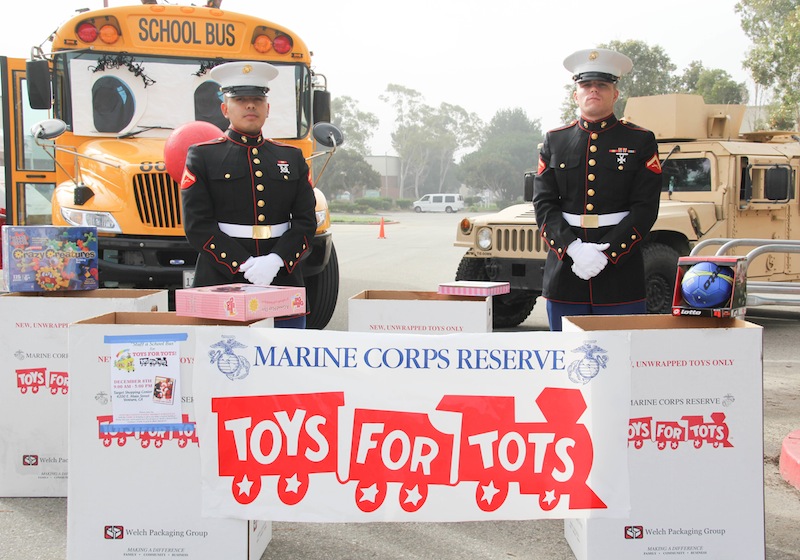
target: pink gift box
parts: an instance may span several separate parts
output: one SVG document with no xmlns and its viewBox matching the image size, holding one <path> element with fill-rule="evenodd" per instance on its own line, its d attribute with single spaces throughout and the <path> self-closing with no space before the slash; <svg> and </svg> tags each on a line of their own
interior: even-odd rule
<svg viewBox="0 0 800 560">
<path fill-rule="evenodd" d="M 236 321 L 249 321 L 273 317 L 291 316 L 304 314 L 306 310 L 306 296 L 305 287 L 263 286 L 241 283 L 175 290 L 176 315 Z"/>
<path fill-rule="evenodd" d="M 455 281 L 453 282 L 439 284 L 438 291 L 439 294 L 474 296 L 492 296 L 510 293 L 510 284 L 507 282 L 492 282 L 470 281 Z"/>
</svg>

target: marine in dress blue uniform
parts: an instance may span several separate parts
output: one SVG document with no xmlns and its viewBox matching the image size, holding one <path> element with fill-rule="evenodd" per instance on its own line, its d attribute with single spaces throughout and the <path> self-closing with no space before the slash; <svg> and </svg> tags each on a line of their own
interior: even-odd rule
<svg viewBox="0 0 800 560">
<path fill-rule="evenodd" d="M 549 131 L 541 148 L 538 171 L 534 181 L 534 206 L 541 237 L 549 249 L 544 272 L 543 296 L 547 299 L 551 330 L 561 330 L 561 315 L 646 313 L 646 298 L 644 264 L 641 250 L 642 242 L 657 218 L 661 186 L 661 171 L 656 140 L 652 132 L 615 117 L 612 102 L 617 99 L 616 80 L 633 68 L 630 59 L 619 53 L 602 49 L 577 51 L 563 62 L 579 88 L 610 88 L 613 95 L 608 114 L 589 118 L 582 113 L 581 118 L 564 127 Z M 586 98 L 595 94 L 580 92 Z"/>
<path fill-rule="evenodd" d="M 315 198 L 309 179 L 309 169 L 300 149 L 264 138 L 260 130 L 266 113 L 254 130 L 238 131 L 234 123 L 217 139 L 192 146 L 189 150 L 181 183 L 185 230 L 188 241 L 199 253 L 195 271 L 194 286 L 252 282 L 256 284 L 303 286 L 302 259 L 309 250 L 316 229 Z M 241 98 L 266 96 L 269 81 L 277 75 L 277 70 L 265 62 L 234 62 L 220 65 L 211 70 L 210 76 L 220 83 L 224 96 Z M 249 265 L 253 272 L 266 263 L 269 273 L 260 275 L 246 274 Z"/>
</svg>

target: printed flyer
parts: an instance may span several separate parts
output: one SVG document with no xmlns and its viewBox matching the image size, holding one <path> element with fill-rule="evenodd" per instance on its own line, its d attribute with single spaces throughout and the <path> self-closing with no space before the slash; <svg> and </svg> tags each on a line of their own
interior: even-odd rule
<svg viewBox="0 0 800 560">
<path fill-rule="evenodd" d="M 138 426 L 142 429 L 146 426 L 181 423 L 180 373 L 180 353 L 177 341 L 156 337 L 144 338 L 130 337 L 126 340 L 117 339 L 110 345 L 111 363 L 111 397 L 114 428 Z"/>
</svg>

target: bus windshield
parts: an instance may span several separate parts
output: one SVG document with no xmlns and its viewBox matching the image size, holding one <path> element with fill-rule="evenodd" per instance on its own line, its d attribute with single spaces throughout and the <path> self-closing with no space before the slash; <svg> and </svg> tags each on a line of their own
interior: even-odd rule
<svg viewBox="0 0 800 560">
<path fill-rule="evenodd" d="M 57 115 L 67 122 L 74 134 L 87 137 L 130 136 L 165 138 L 175 128 L 187 122 L 198 120 L 210 122 L 225 130 L 229 124 L 220 111 L 221 96 L 218 83 L 210 79 L 207 70 L 224 61 L 218 60 L 147 56 L 124 53 L 71 52 L 57 55 L 55 66 L 58 74 L 57 85 L 66 89 L 59 97 L 63 102 L 57 109 Z M 270 113 L 264 128 L 264 135 L 269 138 L 294 139 L 305 137 L 310 128 L 311 80 L 308 68 L 301 64 L 275 64 L 279 71 L 278 77 L 270 82 L 268 98 Z"/>
</svg>

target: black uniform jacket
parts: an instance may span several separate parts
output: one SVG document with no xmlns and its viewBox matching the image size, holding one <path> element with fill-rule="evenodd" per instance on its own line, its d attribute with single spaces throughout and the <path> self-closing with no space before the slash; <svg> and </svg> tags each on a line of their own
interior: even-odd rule
<svg viewBox="0 0 800 560">
<path fill-rule="evenodd" d="M 225 135 L 215 140 L 195 145 L 189 149 L 181 183 L 185 233 L 189 242 L 199 253 L 195 274 L 194 286 L 201 286 L 248 282 L 238 268 L 250 257 L 276 253 L 283 259 L 283 265 L 272 285 L 304 286 L 300 260 L 308 250 L 316 230 L 315 197 L 309 179 L 309 169 L 301 150 L 292 146 L 276 143 L 259 136 L 250 136 L 228 128 Z M 220 230 L 220 223 L 249 225 L 270 225 L 291 222 L 291 228 L 279 237 L 268 239 L 250 239 L 228 236 Z"/>
<path fill-rule="evenodd" d="M 565 127 L 548 132 L 540 152 L 538 172 L 534 181 L 534 206 L 540 234 L 549 249 L 544 271 L 543 296 L 557 302 L 599 305 L 632 303 L 646 299 L 644 271 L 641 243 L 657 219 L 661 186 L 661 170 L 655 138 L 652 132 L 612 116 L 601 121 L 593 122 L 581 119 Z M 601 273 L 588 281 L 580 279 L 571 270 L 573 261 L 566 253 L 567 247 L 577 238 L 587 242 L 611 244 L 604 253 L 610 261 Z M 607 215 L 626 211 L 630 213 L 616 225 L 592 228 L 569 226 L 561 212 L 579 215 Z"/>
</svg>

